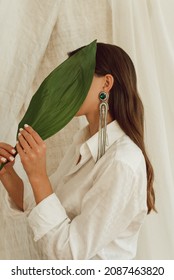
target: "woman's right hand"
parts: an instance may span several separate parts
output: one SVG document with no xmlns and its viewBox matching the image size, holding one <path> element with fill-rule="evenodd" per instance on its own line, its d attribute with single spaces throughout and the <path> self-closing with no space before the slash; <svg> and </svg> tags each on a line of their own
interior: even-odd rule
<svg viewBox="0 0 174 280">
<path fill-rule="evenodd" d="M 0 177 L 4 175 L 7 172 L 11 172 L 9 171 L 13 169 L 13 167 L 15 160 L 14 155 L 16 154 L 16 150 L 10 145 L 6 143 L 0 142 L 0 164 L 5 163 L 6 163 L 2 169 L 0 171 Z"/>
</svg>

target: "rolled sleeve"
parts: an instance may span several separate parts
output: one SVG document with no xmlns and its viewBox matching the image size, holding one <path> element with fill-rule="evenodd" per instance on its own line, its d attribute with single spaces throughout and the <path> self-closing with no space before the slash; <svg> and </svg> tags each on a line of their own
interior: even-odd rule
<svg viewBox="0 0 174 280">
<path fill-rule="evenodd" d="M 63 222 L 68 218 L 66 213 L 55 193 L 53 193 L 42 201 L 35 207 L 33 208 L 28 217 L 28 220 L 29 224 L 33 231 L 34 235 L 34 240 L 36 241 L 40 239 L 51 230 L 56 226 L 60 225 Z"/>
</svg>

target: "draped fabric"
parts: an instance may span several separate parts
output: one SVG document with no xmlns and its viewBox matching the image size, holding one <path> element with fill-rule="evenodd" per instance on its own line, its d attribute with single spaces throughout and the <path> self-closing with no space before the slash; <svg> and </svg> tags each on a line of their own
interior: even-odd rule
<svg viewBox="0 0 174 280">
<path fill-rule="evenodd" d="M 173 77 L 174 69 L 174 37 L 172 28 L 174 24 L 173 14 L 174 0 L 85 0 L 48 0 L 0 0 L 0 37 L 1 41 L 0 52 L 0 141 L 15 144 L 17 126 L 28 106 L 30 99 L 45 77 L 58 65 L 67 58 L 67 52 L 71 51 L 96 39 L 99 41 L 118 45 L 128 52 L 134 63 L 137 73 L 138 87 L 145 109 L 145 135 L 148 154 L 154 167 L 155 176 L 156 206 L 159 214 L 153 213 L 147 216 L 146 221 L 141 230 L 138 245 L 137 259 L 174 259 L 174 206 L 173 202 L 174 192 L 174 138 L 172 122 L 174 118 L 174 99 L 173 95 L 174 81 Z M 21 212 L 14 216 L 12 211 L 7 206 L 5 200 L 6 192 L 1 184 L 0 187 L 0 259 L 41 259 L 43 256 L 33 239 L 32 233 L 27 225 L 25 215 Z M 52 174 L 57 167 L 74 134 L 85 122 L 84 118 L 75 118 L 61 131 L 47 140 L 47 160 L 48 174 Z M 26 183 L 27 179 L 19 162 L 16 167 Z"/>
</svg>

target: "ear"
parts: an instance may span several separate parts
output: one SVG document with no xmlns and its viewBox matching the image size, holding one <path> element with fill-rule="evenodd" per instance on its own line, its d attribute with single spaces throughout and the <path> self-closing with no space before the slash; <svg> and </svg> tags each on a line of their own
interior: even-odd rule
<svg viewBox="0 0 174 280">
<path fill-rule="evenodd" d="M 114 83 L 114 79 L 112 75 L 110 74 L 106 74 L 105 77 L 105 83 L 103 87 L 103 90 L 108 93 L 110 92 L 111 88 L 112 88 Z"/>
</svg>

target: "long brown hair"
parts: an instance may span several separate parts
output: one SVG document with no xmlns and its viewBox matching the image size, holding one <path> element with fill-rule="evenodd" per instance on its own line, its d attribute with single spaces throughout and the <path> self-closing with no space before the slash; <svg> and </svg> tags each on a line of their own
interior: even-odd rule
<svg viewBox="0 0 174 280">
<path fill-rule="evenodd" d="M 96 61 L 95 74 L 99 76 L 103 76 L 107 74 L 111 74 L 114 79 L 114 83 L 109 96 L 109 110 L 111 114 L 112 118 L 116 120 L 122 129 L 130 138 L 141 150 L 144 156 L 146 164 L 147 178 L 147 200 L 148 214 L 152 210 L 156 211 L 155 206 L 155 195 L 153 187 L 154 175 L 153 168 L 148 157 L 145 149 L 144 138 L 144 110 L 142 102 L 138 93 L 137 86 L 137 81 L 135 69 L 132 61 L 127 53 L 121 48 L 117 46 L 109 44 L 101 43 L 97 43 Z M 68 54 L 72 55 L 80 49 L 78 49 Z"/>
<path fill-rule="evenodd" d="M 156 211 L 155 206 L 155 195 L 153 187 L 154 175 L 153 168 L 148 157 L 145 149 L 144 138 L 144 110 L 142 102 L 138 93 L 137 86 L 137 80 L 134 65 L 128 54 L 121 48 L 117 46 L 103 43 L 97 43 L 96 61 L 95 74 L 99 76 L 104 76 L 107 74 L 111 74 L 114 79 L 114 83 L 109 96 L 109 110 L 111 114 L 112 118 L 116 120 L 122 129 L 130 138 L 141 150 L 144 156 L 146 162 L 147 182 L 147 199 L 148 215 L 152 209 L 153 210 Z M 78 51 L 84 47 L 78 49 L 67 54 L 70 56 L 74 54 Z"/>
</svg>

